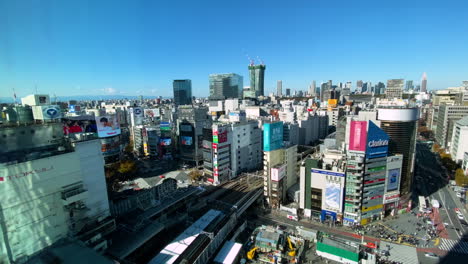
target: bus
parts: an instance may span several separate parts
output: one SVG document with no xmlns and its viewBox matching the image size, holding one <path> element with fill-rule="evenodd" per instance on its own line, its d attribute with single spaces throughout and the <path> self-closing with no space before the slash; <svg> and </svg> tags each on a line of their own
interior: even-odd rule
<svg viewBox="0 0 468 264">
<path fill-rule="evenodd" d="M 419 201 L 419 211 L 422 213 L 426 213 L 430 212 L 430 209 L 428 207 L 427 202 L 424 196 L 420 196 L 418 197 Z"/>
</svg>

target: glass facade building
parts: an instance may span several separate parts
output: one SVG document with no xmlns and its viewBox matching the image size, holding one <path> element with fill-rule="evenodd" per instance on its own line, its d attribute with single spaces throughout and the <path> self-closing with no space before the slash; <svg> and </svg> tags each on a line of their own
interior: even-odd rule
<svg viewBox="0 0 468 264">
<path fill-rule="evenodd" d="M 174 100 L 176 105 L 191 105 L 192 103 L 192 91 L 191 80 L 187 79 L 183 79 L 185 80 L 174 80 L 173 83 Z"/>
<path fill-rule="evenodd" d="M 248 67 L 250 75 L 250 89 L 255 92 L 256 97 L 265 95 L 264 94 L 264 74 L 266 67 L 266 66 L 262 64 L 260 65 L 249 65 Z"/>
<path fill-rule="evenodd" d="M 217 100 L 223 100 L 229 98 L 238 98 L 242 97 L 243 85 L 243 77 L 237 74 L 233 73 L 229 73 L 225 74 L 209 74 L 210 95 L 210 99 Z"/>
</svg>

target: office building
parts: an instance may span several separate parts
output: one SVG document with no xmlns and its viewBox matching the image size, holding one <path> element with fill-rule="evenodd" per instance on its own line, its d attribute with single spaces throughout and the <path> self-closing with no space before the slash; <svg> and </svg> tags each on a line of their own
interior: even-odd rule
<svg viewBox="0 0 468 264">
<path fill-rule="evenodd" d="M 5 146 L 0 151 L 0 200 L 9 202 L 2 202 L 0 209 L 0 231 L 3 235 L 0 238 L 0 263 L 23 263 L 31 256 L 63 239 L 71 237 L 82 241 L 97 251 L 101 251 L 107 248 L 108 244 L 106 236 L 115 229 L 115 221 L 110 216 L 109 204 L 104 172 L 104 161 L 101 149 L 101 141 L 91 133 L 77 133 L 79 140 L 64 137 L 61 123 L 50 122 L 46 124 L 39 125 L 35 124 L 18 126 L 0 127 L 1 138 L 0 145 Z M 27 137 L 31 140 L 21 140 Z M 6 143 L 5 140 L 13 143 Z"/>
<path fill-rule="evenodd" d="M 217 100 L 222 100 L 230 98 L 241 98 L 243 94 L 242 95 L 243 87 L 243 77 L 237 74 L 233 73 L 228 73 L 224 74 L 209 74 L 210 95 L 210 99 Z"/>
<path fill-rule="evenodd" d="M 422 76 L 421 85 L 420 92 L 426 93 L 427 91 L 427 76 L 425 72 L 424 72 Z"/>
<path fill-rule="evenodd" d="M 355 92 L 357 93 L 361 93 L 362 92 L 363 82 L 362 80 L 358 80 L 356 83 L 356 88 Z"/>
<path fill-rule="evenodd" d="M 468 106 L 450 105 L 443 105 L 445 104 L 439 106 L 437 121 L 437 127 L 435 133 L 435 138 L 437 142 L 442 148 L 447 149 L 450 147 L 450 143 L 453 132 L 453 128 L 455 123 L 459 120 L 468 115 Z"/>
<path fill-rule="evenodd" d="M 281 97 L 282 95 L 282 82 L 283 81 L 279 80 L 277 82 L 277 96 Z"/>
<path fill-rule="evenodd" d="M 316 82 L 314 81 L 312 81 L 309 87 L 309 96 L 314 97 L 316 96 Z"/>
<path fill-rule="evenodd" d="M 455 122 L 455 123 L 451 139 L 451 147 L 450 145 L 451 154 L 452 158 L 455 162 L 460 163 L 463 161 L 464 153 L 468 151 L 468 115 L 463 118 Z"/>
<path fill-rule="evenodd" d="M 255 97 L 264 96 L 264 77 L 266 66 L 262 64 L 258 65 L 254 65 L 253 63 L 248 66 L 250 77 L 250 86 L 251 92 L 252 90 L 255 95 Z"/>
<path fill-rule="evenodd" d="M 411 192 L 412 178 L 414 167 L 416 147 L 417 131 L 417 123 L 419 119 L 419 108 L 397 108 L 389 107 L 385 108 L 382 104 L 377 110 L 377 118 L 381 123 L 380 127 L 390 138 L 388 149 L 391 154 L 403 154 L 403 160 L 401 176 L 401 194 L 406 195 Z"/>
<path fill-rule="evenodd" d="M 286 95 L 287 97 L 291 96 L 291 89 L 290 88 L 286 88 Z"/>
<path fill-rule="evenodd" d="M 191 80 L 187 79 L 183 79 L 185 80 L 174 80 L 173 83 L 174 101 L 176 105 L 191 105 L 192 103 L 192 91 Z"/>
<path fill-rule="evenodd" d="M 376 95 L 385 94 L 385 84 L 381 82 L 378 82 L 375 87 L 375 93 Z"/>
<path fill-rule="evenodd" d="M 412 80 L 407 80 L 405 86 L 405 91 L 409 91 L 414 89 L 413 82 Z"/>
<path fill-rule="evenodd" d="M 212 122 L 208 114 L 208 107 L 198 106 L 195 107 L 191 106 L 182 106 L 178 108 L 178 117 L 176 127 L 178 139 L 177 145 L 179 146 L 180 156 L 181 160 L 197 165 L 201 164 L 202 158 L 201 143 L 203 132 L 203 128 L 210 127 Z M 170 137 L 165 144 L 172 144 Z"/>
<path fill-rule="evenodd" d="M 402 97 L 404 83 L 404 79 L 391 79 L 387 81 L 387 85 L 385 93 L 387 98 L 388 99 L 392 99 L 396 98 L 397 99 L 401 99 Z"/>
</svg>

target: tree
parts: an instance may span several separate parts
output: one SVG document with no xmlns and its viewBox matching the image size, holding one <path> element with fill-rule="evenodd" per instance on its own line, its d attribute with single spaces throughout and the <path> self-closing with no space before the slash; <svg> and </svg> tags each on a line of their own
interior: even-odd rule
<svg viewBox="0 0 468 264">
<path fill-rule="evenodd" d="M 136 172 L 136 163 L 130 160 L 123 160 L 125 161 L 121 161 L 119 165 L 117 170 L 120 174 L 126 178 L 127 178 Z"/>
<path fill-rule="evenodd" d="M 455 181 L 458 186 L 463 186 L 468 183 L 468 178 L 466 175 L 465 177 L 464 171 L 460 168 L 458 168 L 455 173 Z"/>
<path fill-rule="evenodd" d="M 129 142 L 126 146 L 124 150 L 124 152 L 129 154 L 133 152 L 133 142 Z"/>
<path fill-rule="evenodd" d="M 198 169 L 194 169 L 190 171 L 188 175 L 193 182 L 198 181 L 199 179 L 202 175 Z"/>
</svg>

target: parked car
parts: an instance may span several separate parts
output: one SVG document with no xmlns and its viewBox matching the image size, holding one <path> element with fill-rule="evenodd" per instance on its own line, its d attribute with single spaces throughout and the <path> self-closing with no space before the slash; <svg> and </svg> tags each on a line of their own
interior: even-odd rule
<svg viewBox="0 0 468 264">
<path fill-rule="evenodd" d="M 460 220 L 464 220 L 464 218 L 462 214 L 457 214 L 458 219 Z"/>
</svg>

